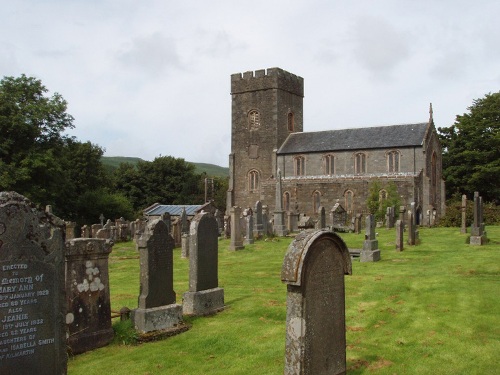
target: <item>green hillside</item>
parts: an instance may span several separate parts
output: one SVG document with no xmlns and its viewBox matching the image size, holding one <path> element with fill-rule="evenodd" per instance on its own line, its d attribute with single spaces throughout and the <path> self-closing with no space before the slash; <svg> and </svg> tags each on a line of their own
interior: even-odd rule
<svg viewBox="0 0 500 375">
<path fill-rule="evenodd" d="M 205 173 L 209 176 L 214 177 L 227 177 L 229 174 L 229 168 L 225 167 L 221 167 L 213 164 L 203 163 L 197 163 L 186 161 L 195 166 L 195 172 L 198 174 Z M 108 170 L 112 171 L 118 167 L 122 163 L 129 163 L 135 165 L 140 161 L 144 161 L 143 159 L 135 157 L 131 157 L 113 156 L 114 157 L 103 156 L 101 160 L 103 164 Z"/>
</svg>

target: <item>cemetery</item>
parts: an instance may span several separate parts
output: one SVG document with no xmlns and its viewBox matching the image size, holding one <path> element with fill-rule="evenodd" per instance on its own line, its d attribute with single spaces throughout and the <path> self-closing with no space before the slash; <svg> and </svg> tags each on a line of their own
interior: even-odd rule
<svg viewBox="0 0 500 375">
<path fill-rule="evenodd" d="M 51 207 L 42 212 L 18 193 L 0 193 L 1 301 L 0 373 L 75 374 L 126 373 L 294 374 L 495 373 L 499 345 L 497 323 L 500 293 L 497 287 L 500 261 L 500 226 L 484 226 L 480 193 L 475 196 L 470 234 L 462 233 L 461 228 L 415 227 L 412 204 L 407 211 L 400 208 L 400 218 L 394 227 L 376 227 L 373 215 L 364 217 L 364 231 L 334 233 L 322 207 L 314 229 L 283 232 L 280 216 L 277 236 L 259 234 L 261 204 L 256 203 L 256 225 L 253 210 L 234 207 L 229 218 L 231 238 L 227 238 L 214 214 L 203 211 L 191 217 L 189 225 L 189 253 L 186 257 L 181 246 L 175 246 L 172 223 L 167 216 L 152 218 L 135 227 L 123 241 L 116 228 L 131 228 L 120 220 L 108 222 L 95 232 L 96 238 L 66 238 L 68 225 L 51 213 Z M 351 249 L 362 249 L 355 257 Z"/>
</svg>

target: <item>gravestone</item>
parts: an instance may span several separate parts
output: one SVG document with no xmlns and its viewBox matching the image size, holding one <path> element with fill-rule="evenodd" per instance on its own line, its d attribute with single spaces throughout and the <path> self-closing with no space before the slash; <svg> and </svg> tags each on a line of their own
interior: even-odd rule
<svg viewBox="0 0 500 375">
<path fill-rule="evenodd" d="M 393 206 L 389 206 L 386 210 L 386 228 L 389 229 L 393 228 L 394 226 L 395 217 L 394 208 Z"/>
<path fill-rule="evenodd" d="M 142 333 L 161 330 L 175 330 L 176 326 L 182 323 L 182 306 L 175 303 L 176 295 L 173 289 L 173 256 L 174 240 L 169 234 L 166 224 L 160 218 L 148 223 L 144 232 L 137 242 L 137 246 L 140 256 L 140 295 L 138 299 L 138 308 L 132 311 L 132 317 L 136 329 Z"/>
<path fill-rule="evenodd" d="M 352 273 L 350 256 L 347 247 L 340 237 L 332 232 L 323 230 L 317 231 L 308 230 L 300 233 L 290 245 L 283 261 L 281 279 L 287 286 L 286 342 L 285 351 L 285 362 L 284 375 L 293 375 L 345 374 L 346 370 L 345 290 L 344 283 L 344 275 Z"/>
<path fill-rule="evenodd" d="M 397 220 L 395 225 L 396 229 L 396 251 L 403 251 L 404 247 L 404 224 L 401 220 Z"/>
<path fill-rule="evenodd" d="M 209 213 L 200 213 L 193 218 L 190 228 L 190 248 L 189 291 L 183 294 L 183 313 L 187 315 L 202 315 L 211 314 L 224 309 L 224 290 L 218 287 L 218 234 L 217 223 L 214 217 Z"/>
<path fill-rule="evenodd" d="M 484 230 L 483 215 L 482 208 L 483 210 L 482 203 L 482 197 L 479 196 L 479 192 L 475 192 L 474 195 L 474 208 L 473 206 L 474 221 L 471 227 L 471 231 L 470 242 L 471 245 L 481 245 L 485 244 L 486 240 L 486 234 Z"/>
<path fill-rule="evenodd" d="M 66 292 L 67 309 L 66 322 L 69 335 L 68 344 L 72 353 L 77 354 L 107 345 L 113 340 L 113 331 L 111 323 L 111 310 L 109 284 L 108 258 L 114 244 L 109 240 L 80 238 L 71 240 L 66 243 L 66 252 L 65 256 Z"/>
<path fill-rule="evenodd" d="M 181 257 L 184 258 L 188 258 L 189 256 L 189 252 L 190 238 L 188 233 L 183 233 L 181 237 Z"/>
<path fill-rule="evenodd" d="M 240 222 L 241 208 L 236 206 L 235 206 L 230 209 L 230 218 L 231 216 L 230 224 L 231 236 L 229 249 L 234 251 L 244 249 L 243 242 L 243 238 L 241 233 Z"/>
<path fill-rule="evenodd" d="M 400 206 L 399 211 L 399 220 L 401 220 L 404 225 L 405 223 L 406 217 L 405 219 L 406 207 L 404 206 Z"/>
<path fill-rule="evenodd" d="M 66 221 L 65 224 L 66 225 L 65 238 L 66 241 L 73 239 L 76 237 L 76 222 Z"/>
<path fill-rule="evenodd" d="M 339 200 L 337 200 L 337 201 L 330 211 L 330 215 L 332 223 L 332 228 L 335 229 L 343 229 L 345 226 L 347 219 L 347 213 L 346 211 L 339 202 Z"/>
<path fill-rule="evenodd" d="M 231 216 L 229 215 L 225 215 L 224 218 L 224 236 L 227 240 L 228 239 L 231 237 Z"/>
<path fill-rule="evenodd" d="M 361 234 L 362 222 L 362 215 L 360 214 L 356 214 L 355 217 L 354 229 L 354 233 L 359 234 Z"/>
<path fill-rule="evenodd" d="M 413 219 L 413 213 L 410 209 L 407 214 L 408 216 L 408 226 L 407 224 L 408 232 L 408 237 L 407 241 L 408 245 L 415 245 L 415 238 L 414 231 L 415 229 Z"/>
<path fill-rule="evenodd" d="M 93 238 L 97 238 L 97 233 L 101 228 L 102 230 L 102 225 L 100 224 L 95 224 L 91 225 L 91 237 Z"/>
<path fill-rule="evenodd" d="M 66 311 L 64 281 L 64 243 L 63 236 L 64 222 L 50 213 L 40 211 L 25 197 L 14 192 L 0 192 L 0 328 L 0 374 L 33 375 L 67 374 L 67 365 L 65 319 Z"/>
<path fill-rule="evenodd" d="M 282 184 L 281 172 L 278 168 L 278 175 L 276 179 L 276 202 L 274 214 L 274 222 L 273 229 L 276 236 L 282 237 L 287 235 L 287 229 L 285 225 L 285 220 L 283 207 Z"/>
<path fill-rule="evenodd" d="M 467 197 L 466 195 L 462 195 L 461 214 L 461 233 L 463 234 L 467 233 L 466 215 Z"/>
<path fill-rule="evenodd" d="M 325 229 L 326 227 L 326 217 L 325 208 L 322 206 L 320 206 L 318 212 L 319 210 L 319 229 Z"/>
<path fill-rule="evenodd" d="M 253 244 L 254 242 L 254 236 L 253 238 L 254 232 L 254 224 L 252 211 L 253 210 L 249 209 L 245 217 L 246 231 L 245 245 L 246 244 Z"/>
<path fill-rule="evenodd" d="M 255 220 L 254 237 L 258 237 L 256 238 L 259 239 L 264 235 L 263 222 L 263 212 L 262 205 L 261 201 L 257 201 L 255 207 Z"/>
<path fill-rule="evenodd" d="M 365 240 L 363 244 L 363 248 L 360 254 L 360 262 L 375 262 L 380 260 L 380 251 L 378 248 L 378 241 L 375 237 L 375 220 L 374 215 L 370 214 L 366 216 L 365 225 Z"/>
<path fill-rule="evenodd" d="M 89 226 L 87 225 L 83 225 L 81 228 L 81 237 L 84 238 L 91 238 L 91 231 Z"/>
<path fill-rule="evenodd" d="M 267 205 L 263 205 L 262 210 L 262 217 L 263 231 L 264 235 L 268 236 L 272 234 L 272 228 L 270 228 L 269 221 L 269 216 L 268 207 Z"/>
</svg>

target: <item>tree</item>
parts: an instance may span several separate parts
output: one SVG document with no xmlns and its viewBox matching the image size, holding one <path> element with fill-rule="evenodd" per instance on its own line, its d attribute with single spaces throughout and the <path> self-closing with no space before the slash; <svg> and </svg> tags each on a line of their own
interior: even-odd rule
<svg viewBox="0 0 500 375">
<path fill-rule="evenodd" d="M 438 128 L 439 134 L 443 148 L 443 173 L 447 186 L 447 192 L 448 198 L 457 193 L 469 195 L 470 199 L 475 191 L 479 191 L 482 197 L 487 201 L 500 201 L 500 92 L 486 94 L 484 98 L 473 100 L 473 105 L 467 108 L 469 112 L 457 116 L 454 124 L 450 127 Z"/>
<path fill-rule="evenodd" d="M 73 128 L 73 117 L 66 113 L 67 103 L 59 94 L 55 93 L 51 96 L 46 95 L 48 91 L 38 79 L 23 75 L 19 78 L 5 77 L 0 81 L 0 190 L 14 190 L 26 196 L 38 204 L 53 204 L 57 195 L 61 189 L 65 178 L 64 170 L 58 161 L 61 155 L 65 140 L 69 138 L 63 135 L 63 131 L 69 128 Z"/>
<path fill-rule="evenodd" d="M 396 207 L 396 210 L 400 205 L 400 196 L 399 196 L 396 184 L 394 182 L 390 182 L 384 185 L 383 186 L 379 180 L 375 180 L 370 183 L 369 192 L 367 202 L 367 206 L 370 213 L 375 215 L 377 221 L 383 221 L 388 207 Z"/>
</svg>

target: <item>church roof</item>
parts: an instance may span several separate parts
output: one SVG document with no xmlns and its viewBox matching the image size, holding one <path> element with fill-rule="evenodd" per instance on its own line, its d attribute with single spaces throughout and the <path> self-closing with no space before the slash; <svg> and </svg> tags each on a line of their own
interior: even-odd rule
<svg viewBox="0 0 500 375">
<path fill-rule="evenodd" d="M 385 148 L 405 147 L 422 146 L 428 123 L 418 123 L 416 124 L 411 124 L 358 128 L 313 132 L 305 132 L 293 133 L 289 135 L 277 153 L 286 154 L 354 150 Z"/>
</svg>

